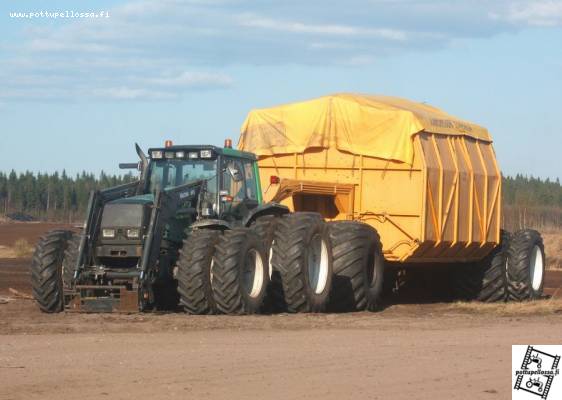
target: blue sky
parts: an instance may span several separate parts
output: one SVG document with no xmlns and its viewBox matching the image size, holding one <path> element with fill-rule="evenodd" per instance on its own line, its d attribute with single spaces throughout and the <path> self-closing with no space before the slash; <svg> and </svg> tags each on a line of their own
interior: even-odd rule
<svg viewBox="0 0 562 400">
<path fill-rule="evenodd" d="M 505 174 L 521 173 L 550 178 L 562 177 L 560 119 L 562 115 L 562 1 L 545 0 L 523 1 L 447 1 L 437 0 L 305 1 L 180 0 L 140 1 L 1 1 L 0 5 L 0 170 L 76 171 L 117 172 L 116 163 L 136 161 L 133 144 L 136 140 L 144 147 L 161 145 L 166 138 L 178 143 L 222 143 L 225 137 L 235 138 L 248 110 L 344 91 L 391 95 L 428 102 L 450 113 L 488 127 L 494 137 L 496 153 Z M 66 11 L 81 12 L 109 11 L 109 18 L 85 19 L 12 19 L 9 12 Z"/>
</svg>

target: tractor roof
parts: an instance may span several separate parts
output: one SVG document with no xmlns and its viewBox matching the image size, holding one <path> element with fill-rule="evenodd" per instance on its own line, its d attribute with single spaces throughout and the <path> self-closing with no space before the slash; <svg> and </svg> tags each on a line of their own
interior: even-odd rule
<svg viewBox="0 0 562 400">
<path fill-rule="evenodd" d="M 248 152 L 225 147 L 221 147 L 210 145 L 174 145 L 169 147 L 161 147 L 149 148 L 149 155 L 153 150 L 170 151 L 186 151 L 211 150 L 218 155 L 222 155 L 227 156 L 247 159 L 255 161 L 257 158 L 255 154 Z"/>
</svg>

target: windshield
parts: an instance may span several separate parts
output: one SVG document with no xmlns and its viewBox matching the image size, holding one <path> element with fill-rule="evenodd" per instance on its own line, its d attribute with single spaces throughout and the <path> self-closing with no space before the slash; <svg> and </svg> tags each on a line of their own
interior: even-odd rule
<svg viewBox="0 0 562 400">
<path fill-rule="evenodd" d="M 151 162 L 149 182 L 149 192 L 176 187 L 187 183 L 199 180 L 208 180 L 207 189 L 216 193 L 217 160 L 159 160 Z"/>
</svg>

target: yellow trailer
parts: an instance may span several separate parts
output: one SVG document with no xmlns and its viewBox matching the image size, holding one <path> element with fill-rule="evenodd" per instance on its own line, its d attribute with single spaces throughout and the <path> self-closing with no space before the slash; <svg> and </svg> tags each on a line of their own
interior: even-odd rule
<svg viewBox="0 0 562 400">
<path fill-rule="evenodd" d="M 380 303 L 385 260 L 402 267 L 433 263 L 445 263 L 455 267 L 447 270 L 452 291 L 460 298 L 485 301 L 522 300 L 539 298 L 542 294 L 545 255 L 542 239 L 537 231 L 526 229 L 511 234 L 501 230 L 501 175 L 490 136 L 486 128 L 450 115 L 432 106 L 392 97 L 349 94 L 336 94 L 307 101 L 251 111 L 241 129 L 239 149 L 257 154 L 264 200 L 283 203 L 296 215 L 280 219 L 272 244 L 272 272 L 280 271 L 282 288 L 285 293 L 297 293 L 302 283 L 294 284 L 292 277 L 305 274 L 300 266 L 291 264 L 289 258 L 297 250 L 283 245 L 288 240 L 296 245 L 300 239 L 290 237 L 305 226 L 293 222 L 301 215 L 322 215 L 328 230 L 334 278 L 329 307 L 334 310 L 376 309 Z"/>
<path fill-rule="evenodd" d="M 294 211 L 318 211 L 328 220 L 358 220 L 373 226 L 380 234 L 385 260 L 405 262 L 462 262 L 482 260 L 500 243 L 501 191 L 501 176 L 489 133 L 485 128 L 457 118 L 429 105 L 391 97 L 347 94 L 336 94 L 304 102 L 251 111 L 242 127 L 239 148 L 258 155 L 264 200 L 282 202 Z"/>
</svg>

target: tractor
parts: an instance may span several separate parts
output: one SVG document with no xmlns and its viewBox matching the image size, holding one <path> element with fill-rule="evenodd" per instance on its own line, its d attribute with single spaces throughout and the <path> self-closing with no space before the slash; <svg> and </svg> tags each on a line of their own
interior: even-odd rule
<svg viewBox="0 0 562 400">
<path fill-rule="evenodd" d="M 148 156 L 136 145 L 139 162 L 120 164 L 121 169 L 139 169 L 139 179 L 124 185 L 91 192 L 85 222 L 80 233 L 58 230 L 49 232 L 37 244 L 31 265 L 33 294 L 43 312 L 75 311 L 90 312 L 129 312 L 177 309 L 178 305 L 191 314 L 249 314 L 258 312 L 267 307 L 283 307 L 292 311 L 320 311 L 324 308 L 331 285 L 331 250 L 327 228 L 318 213 L 290 213 L 287 207 L 274 203 L 263 204 L 256 155 L 233 149 L 228 139 L 223 148 L 207 145 L 174 145 L 167 140 L 164 147 L 148 149 Z M 272 271 L 270 260 L 275 246 L 281 247 L 276 258 L 281 271 Z M 294 247 L 289 258 L 283 254 L 288 245 Z M 287 286 L 280 275 L 291 277 Z"/>
</svg>

